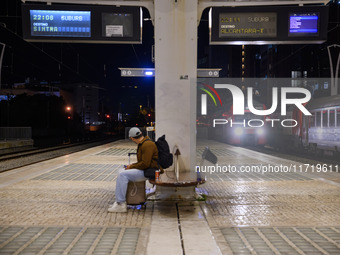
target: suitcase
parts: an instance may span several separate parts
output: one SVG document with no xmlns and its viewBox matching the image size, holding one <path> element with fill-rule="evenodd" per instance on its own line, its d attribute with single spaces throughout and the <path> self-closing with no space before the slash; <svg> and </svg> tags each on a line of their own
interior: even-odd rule
<svg viewBox="0 0 340 255">
<path fill-rule="evenodd" d="M 142 182 L 129 182 L 128 185 L 126 196 L 126 203 L 129 205 L 133 205 L 144 204 L 146 201 L 146 197 L 145 188 L 146 182 L 144 181 L 140 181 Z M 129 159 L 129 165 L 130 163 L 130 156 L 133 154 L 137 154 L 135 153 L 128 153 Z"/>
</svg>

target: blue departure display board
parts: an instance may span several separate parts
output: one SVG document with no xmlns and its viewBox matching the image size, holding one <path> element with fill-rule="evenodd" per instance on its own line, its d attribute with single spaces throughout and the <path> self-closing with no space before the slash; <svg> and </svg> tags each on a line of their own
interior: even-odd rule
<svg viewBox="0 0 340 255">
<path fill-rule="evenodd" d="M 312 13 L 296 14 L 294 13 L 289 15 L 289 35 L 291 36 L 308 35 L 318 35 L 318 31 L 319 27 L 318 25 L 319 15 L 316 13 Z"/>
<path fill-rule="evenodd" d="M 61 42 L 74 43 L 109 43 L 142 44 L 142 29 L 143 15 L 142 8 L 137 6 L 119 6 L 83 5 L 79 4 L 75 5 L 70 4 L 66 5 L 58 4 L 22 4 L 22 16 L 23 38 L 28 41 L 33 42 L 50 42 L 57 43 Z"/>
<path fill-rule="evenodd" d="M 55 10 L 30 10 L 30 14 L 31 36 L 35 36 L 70 37 L 91 37 L 91 11 L 77 11 Z"/>
</svg>

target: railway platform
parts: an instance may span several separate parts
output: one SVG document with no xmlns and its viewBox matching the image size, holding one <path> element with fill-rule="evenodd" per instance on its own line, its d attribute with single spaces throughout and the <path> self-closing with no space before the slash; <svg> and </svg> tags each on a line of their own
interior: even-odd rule
<svg viewBox="0 0 340 255">
<path fill-rule="evenodd" d="M 151 195 L 144 207 L 130 207 L 127 213 L 107 213 L 107 207 L 114 202 L 115 181 L 118 169 L 128 161 L 128 152 L 134 152 L 136 145 L 129 141 L 121 140 L 112 143 L 95 147 L 79 152 L 5 172 L 0 173 L 0 254 L 173 254 L 256 254 L 260 255 L 273 254 L 340 254 L 340 173 L 336 165 L 318 165 L 318 161 L 291 159 L 286 159 L 278 155 L 270 155 L 213 141 L 201 140 L 197 141 L 197 164 L 201 161 L 200 156 L 207 145 L 218 158 L 218 165 L 202 166 L 201 170 L 206 172 L 206 183 L 197 187 L 196 192 L 206 195 L 206 201 L 189 200 L 185 201 L 162 201 Z"/>
</svg>

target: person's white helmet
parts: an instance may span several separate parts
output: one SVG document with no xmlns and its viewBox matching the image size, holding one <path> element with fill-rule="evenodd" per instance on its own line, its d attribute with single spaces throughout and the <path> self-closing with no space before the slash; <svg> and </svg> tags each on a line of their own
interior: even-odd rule
<svg viewBox="0 0 340 255">
<path fill-rule="evenodd" d="M 140 129 L 136 127 L 134 127 L 130 129 L 129 132 L 129 138 L 132 138 L 130 137 L 134 138 L 140 136 L 142 133 Z"/>
</svg>

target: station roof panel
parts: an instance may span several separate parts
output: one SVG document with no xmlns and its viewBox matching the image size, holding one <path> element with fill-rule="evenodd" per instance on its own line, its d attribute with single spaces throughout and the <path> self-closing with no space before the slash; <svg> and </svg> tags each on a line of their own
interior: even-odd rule
<svg viewBox="0 0 340 255">
<path fill-rule="evenodd" d="M 256 5 L 286 5 L 293 4 L 291 5 L 299 4 L 303 5 L 304 4 L 327 4 L 330 0 L 226 0 L 198 0 L 199 4 L 206 4 L 212 6 L 218 5 L 219 6 L 225 5 L 226 6 L 243 6 L 246 4 L 251 6 Z M 22 0 L 22 2 L 32 2 L 53 3 L 57 3 L 80 4 L 86 4 L 109 5 L 133 5 L 153 2 L 153 0 L 128 0 L 124 1 L 120 0 L 117 1 L 113 0 L 33 0 L 25 1 L 27 0 Z"/>
</svg>

